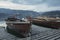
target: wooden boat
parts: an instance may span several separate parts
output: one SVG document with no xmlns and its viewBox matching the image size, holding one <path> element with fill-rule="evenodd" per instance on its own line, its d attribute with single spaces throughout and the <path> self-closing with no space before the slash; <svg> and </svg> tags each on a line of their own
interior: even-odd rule
<svg viewBox="0 0 60 40">
<path fill-rule="evenodd" d="M 60 18 L 34 18 L 33 20 L 32 18 L 32 23 L 38 25 L 46 27 L 56 28 L 60 28 Z"/>
<path fill-rule="evenodd" d="M 17 33 L 18 36 L 21 36 L 22 34 L 22 37 L 27 37 L 29 35 L 31 27 L 31 22 L 30 21 L 26 21 L 15 18 L 11 17 L 13 18 L 8 18 L 5 20 L 7 25 L 7 28 L 10 32 L 14 31 L 13 32 Z"/>
</svg>

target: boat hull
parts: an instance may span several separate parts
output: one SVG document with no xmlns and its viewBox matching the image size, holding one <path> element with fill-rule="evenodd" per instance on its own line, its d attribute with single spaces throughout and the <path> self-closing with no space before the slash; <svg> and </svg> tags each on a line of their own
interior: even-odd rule
<svg viewBox="0 0 60 40">
<path fill-rule="evenodd" d="M 32 20 L 32 23 L 38 25 L 46 27 L 55 28 L 60 28 L 60 22 L 50 21 L 44 21 Z"/>
<path fill-rule="evenodd" d="M 20 35 L 24 36 L 22 37 L 27 37 L 29 35 L 31 27 L 31 23 L 29 22 L 8 22 L 7 20 L 6 25 L 7 23 L 7 29 L 11 30 L 19 34 Z"/>
</svg>

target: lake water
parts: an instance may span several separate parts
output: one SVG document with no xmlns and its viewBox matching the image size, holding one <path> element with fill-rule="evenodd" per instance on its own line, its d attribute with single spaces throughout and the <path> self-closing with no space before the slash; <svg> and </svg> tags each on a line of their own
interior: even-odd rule
<svg viewBox="0 0 60 40">
<path fill-rule="evenodd" d="M 0 39 L 5 40 L 36 40 L 40 39 L 45 40 L 45 39 L 52 38 L 51 40 L 55 39 L 59 37 L 60 37 L 60 30 L 48 28 L 40 26 L 39 26 L 32 24 L 31 29 L 31 35 L 33 36 L 28 37 L 24 39 L 25 38 L 19 38 L 12 35 L 6 32 L 7 31 L 3 28 L 1 27 L 5 27 L 6 29 L 7 26 L 5 21 L 0 21 L 0 28 L 1 26 L 0 31 Z M 45 35 L 45 36 L 44 37 L 44 35 Z M 49 37 L 48 38 L 48 36 L 49 36 Z M 56 37 L 55 38 L 55 36 L 56 36 Z M 7 37 L 8 37 L 8 38 L 7 39 Z M 45 37 L 47 38 L 44 38 Z M 42 39 L 42 38 L 43 38 L 44 39 Z"/>
</svg>

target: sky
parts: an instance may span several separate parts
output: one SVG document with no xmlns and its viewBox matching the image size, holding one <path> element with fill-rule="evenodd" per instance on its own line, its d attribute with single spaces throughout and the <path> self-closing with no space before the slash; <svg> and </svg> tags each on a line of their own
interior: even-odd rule
<svg viewBox="0 0 60 40">
<path fill-rule="evenodd" d="M 17 10 L 30 10 L 39 12 L 43 12 L 55 10 L 60 10 L 60 0 L 0 0 L 0 8 L 4 8 Z"/>
</svg>

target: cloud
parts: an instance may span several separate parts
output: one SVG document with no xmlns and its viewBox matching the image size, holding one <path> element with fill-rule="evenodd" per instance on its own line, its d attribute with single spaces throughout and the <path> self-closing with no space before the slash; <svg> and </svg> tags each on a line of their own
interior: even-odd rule
<svg viewBox="0 0 60 40">
<path fill-rule="evenodd" d="M 60 6 L 51 6 L 56 3 L 55 2 L 54 3 L 52 2 L 52 3 L 50 3 L 52 0 L 49 1 L 45 0 L 44 2 L 43 0 L 35 0 L 35 1 L 33 0 L 28 1 L 28 0 L 0 0 L 0 8 L 8 8 L 8 9 L 14 9 L 14 10 L 32 10 L 32 11 L 37 11 L 37 12 L 45 12 L 45 11 L 51 11 L 51 10 L 60 10 Z M 39 4 L 38 3 L 39 3 Z M 52 5 L 51 4 L 52 4 Z"/>
<path fill-rule="evenodd" d="M 35 5 L 40 4 L 44 2 L 44 0 L 27 0 L 24 2 L 26 2 L 31 5 Z"/>
<path fill-rule="evenodd" d="M 6 1 L 18 4 L 25 4 L 32 5 L 36 5 L 45 3 L 49 5 L 47 6 L 60 6 L 60 0 L 0 0 L 1 1 Z"/>
<path fill-rule="evenodd" d="M 0 4 L 0 8 L 5 8 L 18 10 L 27 10 L 38 11 L 38 12 L 41 11 L 45 11 L 45 8 L 46 10 L 48 6 L 46 4 L 34 5 L 27 5 L 21 4 L 17 4 L 10 2 L 1 1 Z"/>
<path fill-rule="evenodd" d="M 1 1 L 7 1 L 19 4 L 23 4 L 34 5 L 39 4 L 44 2 L 44 0 L 0 0 Z"/>
<path fill-rule="evenodd" d="M 60 6 L 57 6 L 53 7 L 55 6 L 49 7 L 49 6 L 45 4 L 40 4 L 42 5 L 37 5 L 34 11 L 42 12 L 51 11 L 56 10 L 60 10 Z"/>
<path fill-rule="evenodd" d="M 0 8 L 6 8 L 19 10 L 30 10 L 34 9 L 34 6 L 30 5 L 28 5 L 16 4 L 9 2 L 0 2 Z"/>
<path fill-rule="evenodd" d="M 45 0 L 45 3 L 49 4 L 47 5 L 50 6 L 60 6 L 60 0 Z"/>
<path fill-rule="evenodd" d="M 45 3 L 49 5 L 47 6 L 60 6 L 60 0 L 5 0 L 7 1 L 19 4 L 25 4 L 32 5 L 36 5 Z"/>
</svg>

